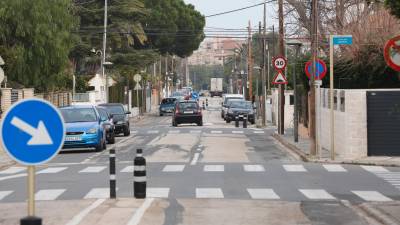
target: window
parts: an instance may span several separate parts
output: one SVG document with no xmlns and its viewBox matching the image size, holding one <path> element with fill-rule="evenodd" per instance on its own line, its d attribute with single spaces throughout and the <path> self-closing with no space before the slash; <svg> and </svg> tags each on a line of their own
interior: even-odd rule
<svg viewBox="0 0 400 225">
<path fill-rule="evenodd" d="M 293 95 L 288 96 L 290 97 L 290 105 L 294 105 L 294 95 Z"/>
</svg>

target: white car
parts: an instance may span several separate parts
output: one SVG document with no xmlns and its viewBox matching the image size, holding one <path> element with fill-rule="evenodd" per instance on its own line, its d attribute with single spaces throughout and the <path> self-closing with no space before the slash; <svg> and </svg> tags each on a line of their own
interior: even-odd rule
<svg viewBox="0 0 400 225">
<path fill-rule="evenodd" d="M 240 94 L 226 94 L 224 95 L 223 96 L 222 104 L 221 115 L 221 119 L 222 117 L 225 121 L 225 115 L 228 109 L 227 110 L 228 104 L 227 106 L 228 100 L 233 99 L 240 99 L 244 100 L 244 96 Z"/>
</svg>

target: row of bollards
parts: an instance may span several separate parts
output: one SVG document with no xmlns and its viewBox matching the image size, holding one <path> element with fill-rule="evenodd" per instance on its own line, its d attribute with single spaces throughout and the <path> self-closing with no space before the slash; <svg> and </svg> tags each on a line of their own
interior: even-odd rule
<svg viewBox="0 0 400 225">
<path fill-rule="evenodd" d="M 235 127 L 237 127 L 238 129 L 239 125 L 239 121 L 242 120 L 243 122 L 243 128 L 247 128 L 247 122 L 248 118 L 247 114 L 243 115 L 235 115 Z"/>
<path fill-rule="evenodd" d="M 133 189 L 134 197 L 139 199 L 146 198 L 146 188 L 147 184 L 146 175 L 146 161 L 143 155 L 143 149 L 137 149 L 136 154 L 133 165 L 134 169 L 133 170 Z M 109 167 L 110 175 L 110 198 L 115 200 L 116 196 L 116 162 L 116 158 L 115 149 L 110 149 L 109 156 L 110 169 Z"/>
</svg>

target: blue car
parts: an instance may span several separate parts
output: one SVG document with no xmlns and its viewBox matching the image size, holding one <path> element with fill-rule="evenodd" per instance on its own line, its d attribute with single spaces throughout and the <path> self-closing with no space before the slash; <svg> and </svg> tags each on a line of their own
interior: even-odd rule
<svg viewBox="0 0 400 225">
<path fill-rule="evenodd" d="M 164 98 L 161 102 L 159 109 L 159 115 L 162 116 L 165 114 L 169 113 L 173 113 L 177 99 L 175 97 L 173 98 Z"/>
<path fill-rule="evenodd" d="M 106 135 L 105 122 L 109 119 L 100 115 L 95 106 L 70 106 L 68 107 L 59 108 L 64 119 L 66 128 L 66 135 L 64 144 L 63 149 L 67 150 L 78 149 L 95 149 L 96 151 L 100 151 L 106 148 Z"/>
</svg>

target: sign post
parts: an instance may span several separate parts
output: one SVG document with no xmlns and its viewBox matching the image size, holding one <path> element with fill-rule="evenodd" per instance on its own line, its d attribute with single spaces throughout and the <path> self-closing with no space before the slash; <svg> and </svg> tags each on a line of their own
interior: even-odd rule
<svg viewBox="0 0 400 225">
<path fill-rule="evenodd" d="M 139 96 L 139 90 L 141 90 L 141 87 L 139 82 L 140 82 L 142 78 L 140 74 L 136 74 L 135 76 L 134 74 L 134 80 L 136 83 L 134 90 L 136 90 L 136 95 L 137 105 L 139 114 L 140 116 L 140 111 Z"/>
<path fill-rule="evenodd" d="M 333 160 L 335 159 L 334 138 L 334 111 L 333 107 L 334 99 L 333 93 L 334 87 L 334 45 L 350 45 L 353 43 L 353 39 L 351 35 L 330 35 L 330 141 L 331 159 Z"/>
<path fill-rule="evenodd" d="M 285 99 L 283 87 L 282 85 L 288 83 L 286 78 L 283 72 L 285 69 L 287 64 L 287 60 L 285 57 L 281 56 L 276 56 L 278 57 L 273 58 L 273 65 L 278 72 L 278 73 L 273 80 L 272 84 L 279 84 L 279 88 L 278 107 L 278 133 L 282 135 L 284 134 L 284 103 L 285 105 L 284 99 Z"/>
<path fill-rule="evenodd" d="M 65 137 L 65 130 L 63 118 L 57 108 L 50 103 L 46 101 L 38 99 L 27 99 L 17 103 L 10 108 L 5 115 L 0 125 L 1 139 L 1 143 L 4 149 L 9 156 L 20 164 L 28 166 L 28 216 L 21 219 L 21 225 L 42 225 L 42 219 L 35 216 L 35 166 L 49 161 L 58 154 L 63 145 Z M 34 111 L 39 113 L 31 113 Z"/>
</svg>

